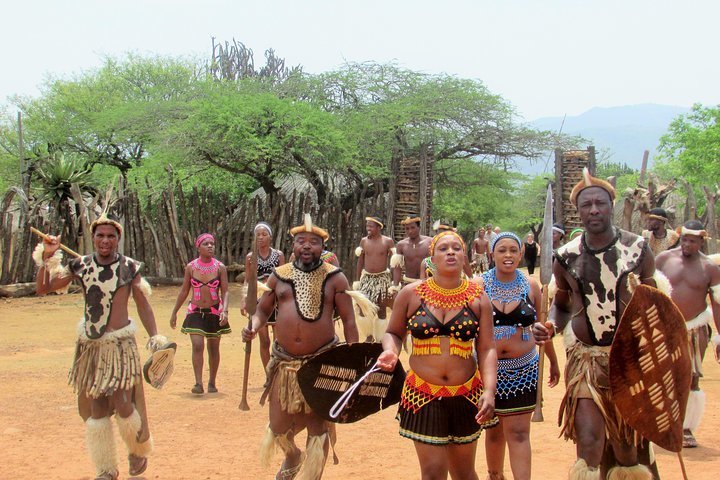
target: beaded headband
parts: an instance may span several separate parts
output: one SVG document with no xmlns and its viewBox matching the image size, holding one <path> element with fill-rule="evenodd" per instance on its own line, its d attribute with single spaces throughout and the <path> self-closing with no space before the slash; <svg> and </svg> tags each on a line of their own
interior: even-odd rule
<svg viewBox="0 0 720 480">
<path fill-rule="evenodd" d="M 262 228 L 266 229 L 271 237 L 273 236 L 273 232 L 271 227 L 270 226 L 270 225 L 265 222 L 259 222 L 254 228 L 254 233 L 257 233 L 258 229 Z"/>
<path fill-rule="evenodd" d="M 437 234 L 434 236 L 431 242 L 429 249 L 430 256 L 434 256 L 434 250 L 437 243 L 441 238 L 445 236 L 452 235 L 456 237 L 461 243 L 464 251 L 466 250 L 466 246 L 464 241 L 460 235 L 454 231 L 448 230 Z"/>
<path fill-rule="evenodd" d="M 495 247 L 499 241 L 505 238 L 510 238 L 517 242 L 519 247 L 522 247 L 522 242 L 520 238 L 515 234 L 511 232 L 500 232 L 495 238 L 492 242 L 490 248 L 492 253 Z"/>
<path fill-rule="evenodd" d="M 209 233 L 201 233 L 197 238 L 195 242 L 195 247 L 199 248 L 205 240 L 210 239 L 214 242 L 214 240 L 215 240 L 213 235 Z"/>
</svg>

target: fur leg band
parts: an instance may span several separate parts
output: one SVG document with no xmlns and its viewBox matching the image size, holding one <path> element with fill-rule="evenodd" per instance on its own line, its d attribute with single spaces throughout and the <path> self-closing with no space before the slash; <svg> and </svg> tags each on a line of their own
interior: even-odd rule
<svg viewBox="0 0 720 480">
<path fill-rule="evenodd" d="M 117 464 L 117 457 L 115 439 L 113 432 L 112 424 L 109 417 L 105 417 L 98 419 L 90 417 L 86 422 L 86 440 L 92 463 L 95 466 L 98 477 L 104 474 L 114 474 L 118 471 Z"/>
<path fill-rule="evenodd" d="M 151 435 L 146 442 L 138 443 L 138 435 L 142 427 L 142 420 L 137 410 L 134 408 L 132 414 L 125 419 L 116 413 L 116 420 L 120 435 L 127 447 L 129 453 L 139 457 L 147 457 L 152 453 L 153 447 L 153 441 Z"/>
<path fill-rule="evenodd" d="M 327 457 L 326 446 L 328 442 L 328 434 L 326 433 L 318 436 L 308 436 L 306 451 L 306 461 L 303 467 L 301 479 L 304 480 L 318 480 L 321 478 L 324 468 L 325 462 Z"/>
<path fill-rule="evenodd" d="M 600 472 L 599 468 L 595 467 L 589 467 L 584 459 L 580 458 L 576 462 L 570 470 L 568 476 L 568 480 L 600 480 Z"/>
<path fill-rule="evenodd" d="M 689 395 L 683 424 L 683 428 L 692 431 L 690 432 L 695 432 L 699 426 L 705 407 L 705 392 L 698 390 L 691 390 Z"/>
<path fill-rule="evenodd" d="M 269 468 L 276 449 L 278 448 L 285 453 L 291 452 L 296 448 L 293 442 L 290 438 L 292 434 L 292 428 L 283 434 L 275 434 L 268 425 L 260 447 L 260 463 L 263 468 Z"/>
<path fill-rule="evenodd" d="M 650 470 L 644 465 L 636 465 L 629 467 L 617 466 L 610 469 L 607 475 L 607 480 L 653 480 L 653 476 Z"/>
</svg>

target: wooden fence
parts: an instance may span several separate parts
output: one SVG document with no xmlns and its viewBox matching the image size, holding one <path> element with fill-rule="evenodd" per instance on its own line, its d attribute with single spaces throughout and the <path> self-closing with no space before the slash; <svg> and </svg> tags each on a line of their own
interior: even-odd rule
<svg viewBox="0 0 720 480">
<path fill-rule="evenodd" d="M 272 199 L 257 197 L 236 202 L 203 188 L 185 192 L 179 183 L 174 189 L 167 189 L 144 202 L 131 190 L 118 204 L 125 231 L 122 250 L 128 255 L 146 263 L 144 275 L 163 278 L 182 277 L 185 265 L 196 256 L 194 240 L 199 233 L 208 232 L 216 236 L 216 257 L 230 267 L 231 272 L 241 271 L 245 256 L 251 248 L 253 229 L 258 221 L 267 221 L 274 230 L 273 246 L 290 255 L 292 241 L 288 233 L 290 228 L 302 223 L 304 213 L 311 213 L 314 223 L 327 229 L 331 235 L 327 248 L 335 252 L 350 280 L 355 273 L 356 259 L 353 251 L 365 234 L 365 217 L 372 215 L 387 217 L 388 194 L 380 189 L 350 211 L 343 211 L 338 203 L 317 205 L 310 193 L 298 191 Z M 82 231 L 80 218 L 72 219 L 73 225 L 51 225 L 39 206 L 17 207 L 18 203 L 9 192 L 0 206 L 0 251 L 1 257 L 0 284 L 34 281 L 35 267 L 30 255 L 38 239 L 29 233 L 29 225 L 49 233 Z M 89 242 L 83 242 L 83 236 L 68 234 L 63 243 L 79 253 L 88 253 L 91 248 Z"/>
</svg>

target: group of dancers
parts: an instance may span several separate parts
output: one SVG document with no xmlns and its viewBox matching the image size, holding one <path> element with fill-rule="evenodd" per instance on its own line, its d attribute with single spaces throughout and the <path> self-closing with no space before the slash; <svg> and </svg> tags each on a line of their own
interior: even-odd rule
<svg viewBox="0 0 720 480">
<path fill-rule="evenodd" d="M 564 244 L 565 228 L 555 223 L 553 246 L 542 246 L 544 255 L 553 252 L 554 300 L 546 323 L 538 322 L 542 285 L 519 267 L 528 247 L 517 235 L 487 226 L 468 250 L 462 237 L 449 225 L 437 224 L 434 238 L 420 234 L 420 216 L 403 220 L 406 237 L 395 245 L 378 217 L 366 217 L 366 234 L 357 250 L 357 274 L 352 285 L 327 247 L 328 232 L 308 218 L 289 232 L 293 239 L 290 260 L 272 246 L 273 228 L 263 221 L 255 226 L 257 277 L 263 284 L 250 324 L 241 331 L 244 342 L 260 338 L 260 353 L 267 377 L 261 401 L 269 404 L 269 422 L 261 444 L 262 461 L 269 465 L 276 449 L 284 455 L 275 479 L 321 478 L 327 458 L 337 439 L 333 426 L 310 408 L 298 384 L 297 371 L 307 361 L 339 344 L 335 323 L 339 317 L 344 342 L 375 341 L 383 344 L 377 367 L 392 372 L 404 347 L 409 350 L 409 365 L 397 414 L 400 435 L 413 441 L 423 478 L 478 479 L 475 469 L 476 443 L 484 430 L 488 480 L 504 479 L 505 451 L 515 480 L 531 479 L 530 417 L 536 406 L 540 379 L 538 344 L 549 362 L 548 385 L 558 385 L 560 372 L 552 338 L 557 333 L 564 334 L 566 391 L 561 405 L 562 435 L 576 444 L 577 459 L 568 472 L 567 479 L 659 479 L 650 443 L 636 433 L 615 407 L 608 383 L 608 355 L 620 318 L 630 298 L 627 275 L 632 272 L 646 285 L 664 285 L 688 322 L 688 340 L 693 361 L 693 383 L 685 421 L 685 447 L 693 447 L 704 400 L 699 384 L 703 355 L 710 342 L 720 354 L 720 335 L 710 335 L 710 322 L 720 331 L 720 268 L 700 251 L 708 235 L 699 223 L 688 222 L 676 231 L 668 227 L 667 214 L 660 209 L 649 212 L 649 229 L 640 237 L 611 224 L 615 190 L 609 183 L 586 174 L 570 195 L 584 228 Z M 158 333 L 140 263 L 117 252 L 123 226 L 104 215 L 91 225 L 95 252 L 62 265 L 59 238 L 48 236 L 35 251 L 38 294 L 63 288 L 76 278 L 82 283 L 86 304 L 70 378 L 78 397 L 97 480 L 114 480 L 120 477 L 110 417 L 114 412 L 120 434 L 128 448 L 129 475 L 139 475 L 146 469 L 153 442 L 147 424 L 134 322 L 128 319 L 128 300 L 132 294 L 153 352 L 168 341 Z M 227 268 L 214 257 L 215 239 L 206 232 L 196 239 L 198 257 L 186 266 L 184 280 L 171 314 L 170 327 L 176 328 L 178 313 L 191 294 L 181 331 L 191 337 L 194 380 L 193 394 L 216 393 L 220 337 L 230 332 Z M 203 379 L 205 345 L 208 351 L 210 374 L 206 391 Z M 295 436 L 307 428 L 305 449 L 295 444 Z M 248 254 L 246 271 L 254 266 Z"/>
</svg>

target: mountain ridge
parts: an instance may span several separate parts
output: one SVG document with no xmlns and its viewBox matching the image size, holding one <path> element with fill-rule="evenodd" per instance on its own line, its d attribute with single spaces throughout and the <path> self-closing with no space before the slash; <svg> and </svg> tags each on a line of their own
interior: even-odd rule
<svg viewBox="0 0 720 480">
<path fill-rule="evenodd" d="M 531 127 L 541 130 L 559 131 L 562 125 L 562 134 L 579 135 L 588 140 L 588 145 L 594 145 L 598 154 L 598 159 L 604 158 L 611 162 L 627 164 L 631 168 L 640 169 L 644 150 L 650 150 L 651 164 L 661 136 L 667 133 L 670 123 L 677 117 L 690 111 L 691 107 L 647 103 L 641 104 L 606 107 L 594 107 L 578 115 L 564 117 L 542 117 L 528 123 Z"/>
</svg>

